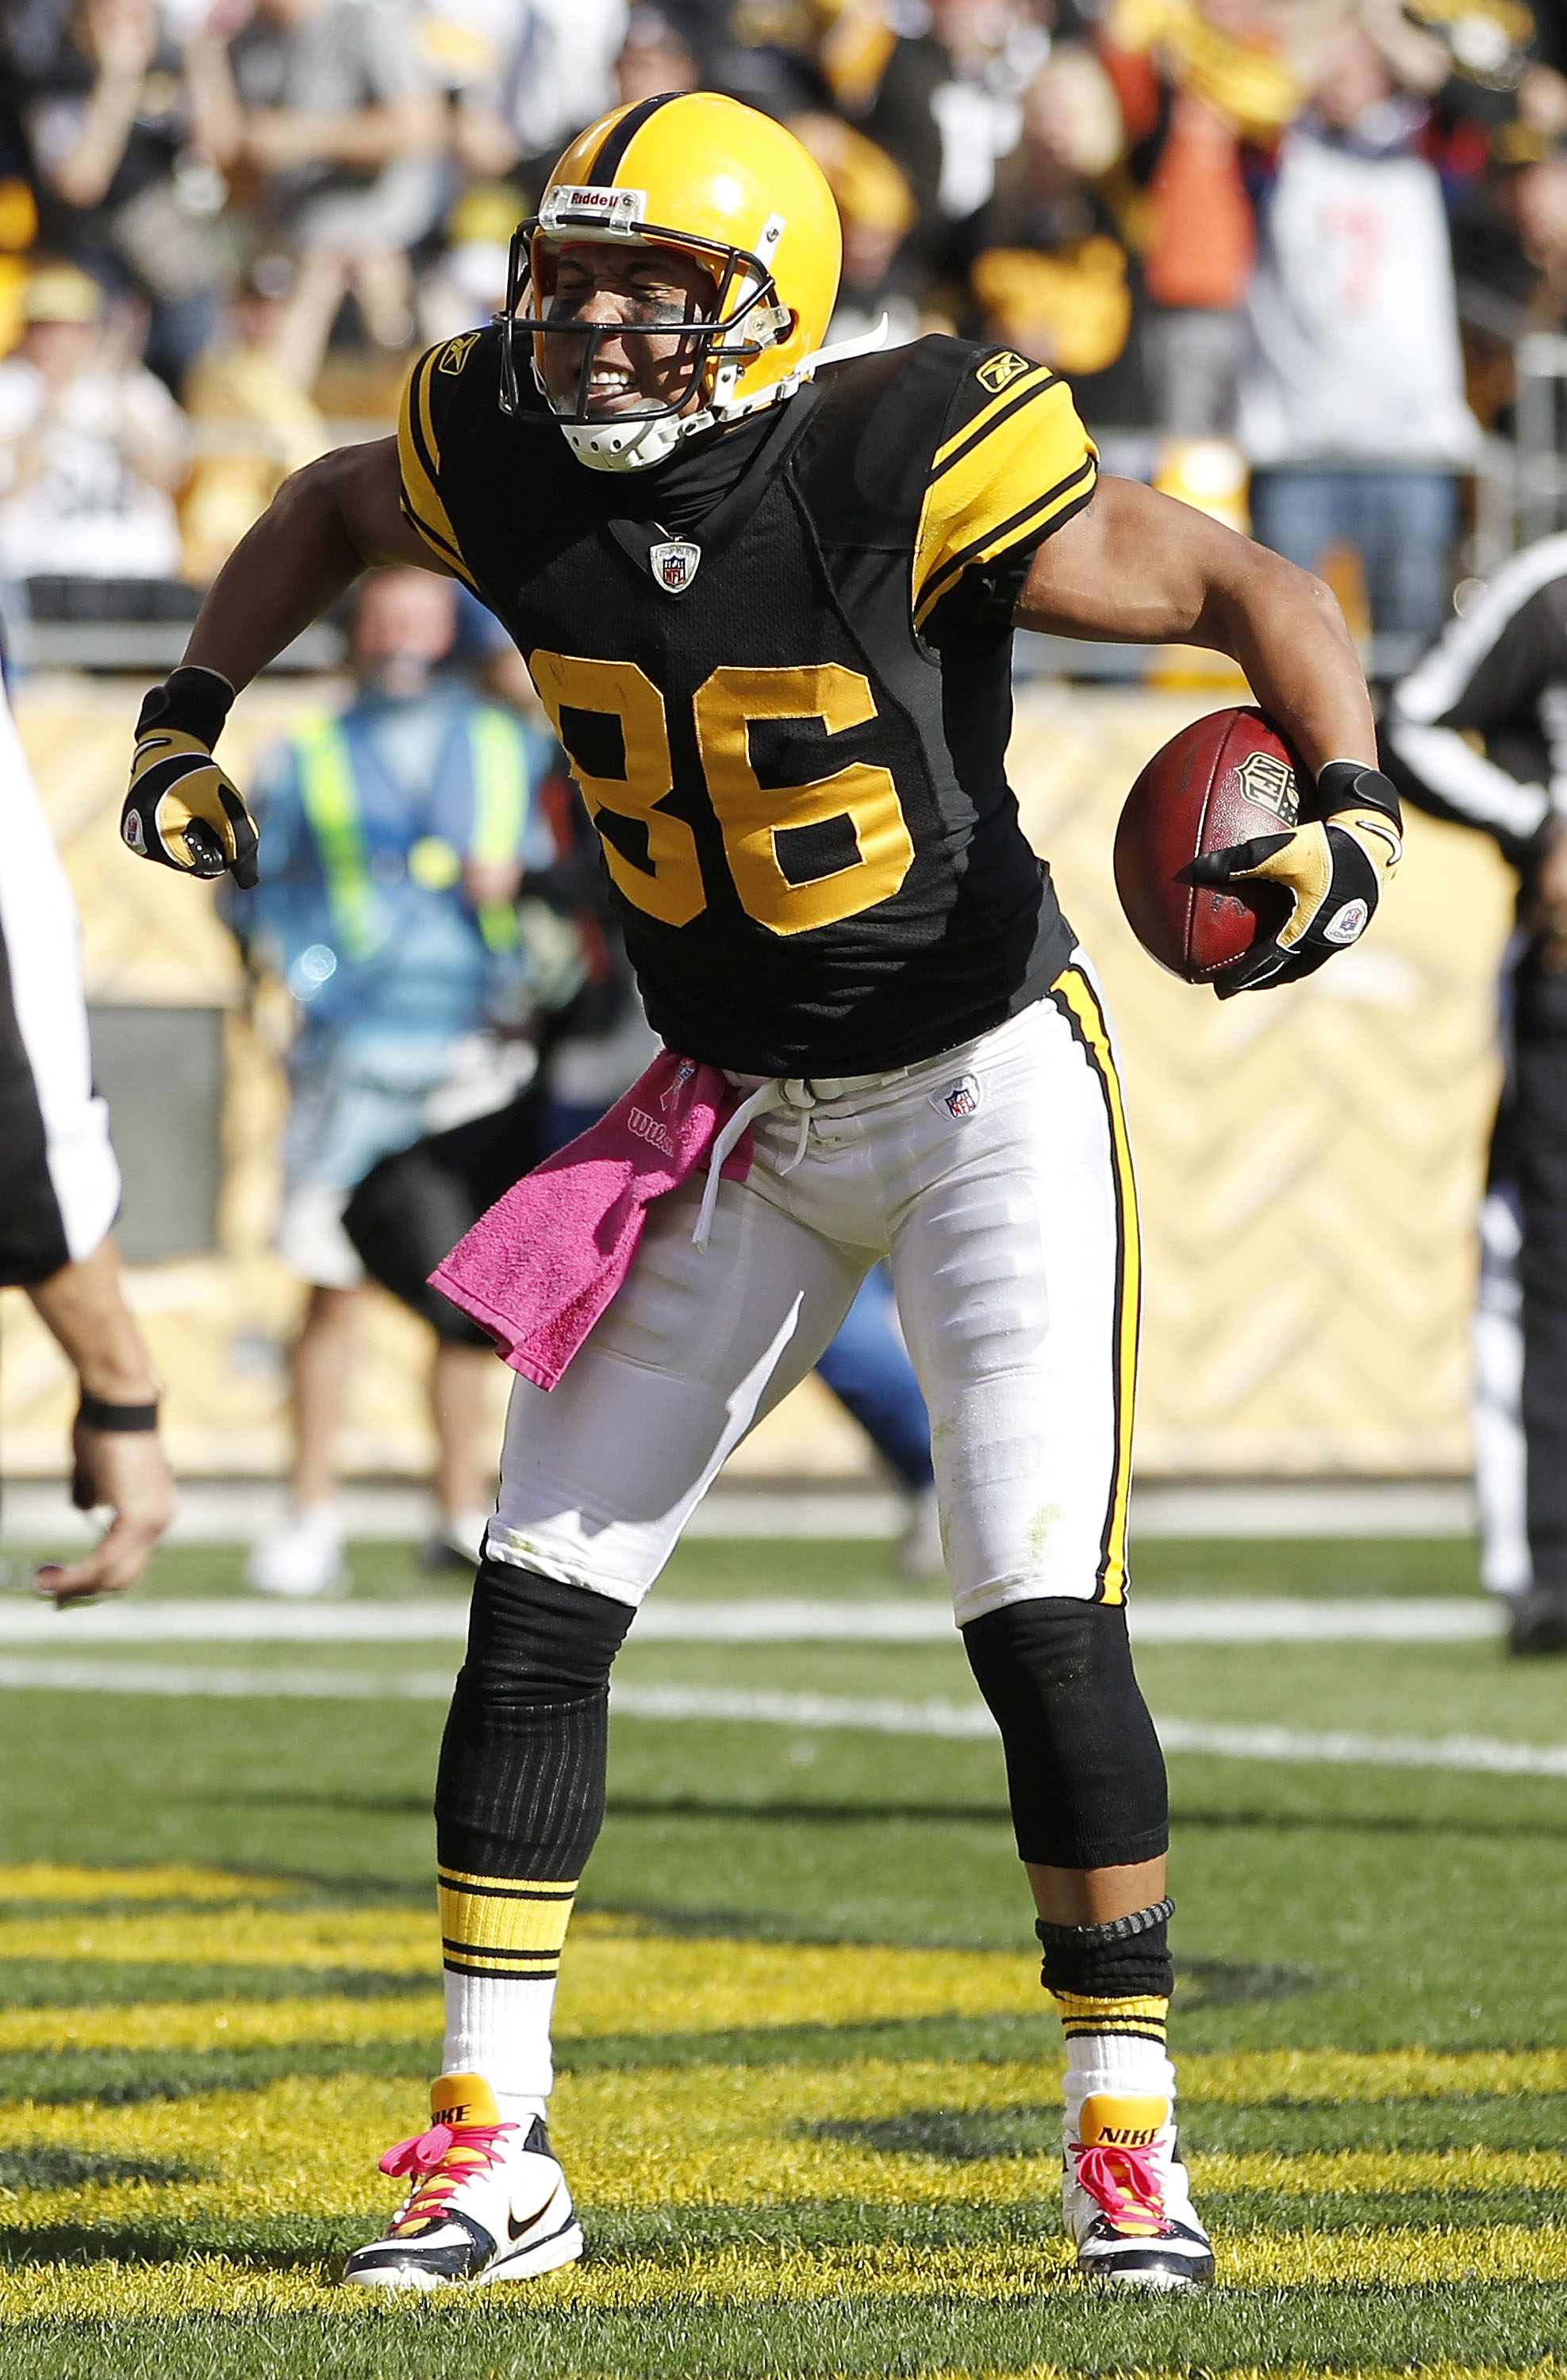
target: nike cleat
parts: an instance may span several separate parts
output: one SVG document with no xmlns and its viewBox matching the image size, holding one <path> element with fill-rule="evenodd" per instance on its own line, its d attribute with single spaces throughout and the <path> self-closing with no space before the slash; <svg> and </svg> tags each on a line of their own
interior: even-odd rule
<svg viewBox="0 0 1567 2380">
<path fill-rule="evenodd" d="M 409 2192 L 384 2237 L 352 2252 L 343 2273 L 345 2284 L 431 2291 L 454 2285 L 484 2285 L 535 2277 L 579 2258 L 584 2244 L 564 2173 L 550 2145 L 543 2119 L 536 2117 L 522 2138 L 520 2125 L 502 2121 L 492 2092 L 481 2077 L 449 2074 L 433 2084 L 431 2128 L 393 2147 L 380 2161 L 383 2171 L 409 2180 Z"/>
<path fill-rule="evenodd" d="M 1077 2249 L 1077 2271 L 1087 2278 L 1148 2289 L 1173 2290 L 1212 2280 L 1215 2265 L 1209 2241 L 1191 2204 L 1187 2173 L 1175 2154 L 1175 2130 L 1165 2096 L 1093 2094 L 1084 2100 L 1075 2138 L 1066 2143 L 1063 2180 L 1063 2212 L 1066 2233 Z"/>
</svg>

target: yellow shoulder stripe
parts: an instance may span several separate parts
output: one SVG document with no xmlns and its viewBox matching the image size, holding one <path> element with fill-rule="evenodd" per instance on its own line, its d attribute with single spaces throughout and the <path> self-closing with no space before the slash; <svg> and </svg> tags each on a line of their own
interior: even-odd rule
<svg viewBox="0 0 1567 2380">
<path fill-rule="evenodd" d="M 970 565 L 985 563 L 1041 532 L 1080 506 L 1091 493 L 1098 458 L 1063 382 L 1043 370 L 1014 382 L 937 452 L 921 509 L 914 555 L 912 595 L 917 626 L 921 625 Z"/>
<path fill-rule="evenodd" d="M 1001 414 L 1009 412 L 1056 382 L 1056 375 L 1039 365 L 1022 377 L 1012 380 L 1002 393 L 995 396 L 936 451 L 932 463 L 933 478 L 987 433 Z"/>
<path fill-rule="evenodd" d="M 439 449 L 432 423 L 429 389 L 430 374 L 439 350 L 431 349 L 416 363 L 404 393 L 398 430 L 402 510 L 438 558 L 473 589 L 476 585 L 464 561 L 456 535 L 439 492 Z"/>
</svg>

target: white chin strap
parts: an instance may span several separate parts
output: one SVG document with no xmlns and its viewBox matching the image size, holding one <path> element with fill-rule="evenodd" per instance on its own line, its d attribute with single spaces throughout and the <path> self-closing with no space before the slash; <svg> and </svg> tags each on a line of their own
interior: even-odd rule
<svg viewBox="0 0 1567 2380">
<path fill-rule="evenodd" d="M 577 460 L 593 470 L 626 473 L 647 469 L 666 459 L 684 438 L 715 426 L 716 416 L 709 407 L 696 413 L 577 422 L 562 421 L 557 425 Z"/>
<path fill-rule="evenodd" d="M 872 331 L 813 352 L 783 379 L 749 398 L 738 399 L 723 393 L 723 382 L 731 375 L 721 368 L 718 387 L 709 404 L 694 413 L 605 419 L 583 422 L 558 420 L 557 425 L 577 459 L 593 470 L 621 473 L 646 470 L 665 460 L 684 440 L 727 424 L 791 396 L 823 366 L 880 350 L 886 343 L 891 324 L 885 313 Z"/>
</svg>

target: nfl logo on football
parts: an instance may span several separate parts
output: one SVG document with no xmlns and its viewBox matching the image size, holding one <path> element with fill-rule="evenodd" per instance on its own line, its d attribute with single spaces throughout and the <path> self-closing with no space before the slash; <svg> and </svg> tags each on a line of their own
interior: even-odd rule
<svg viewBox="0 0 1567 2380">
<path fill-rule="evenodd" d="M 701 557 L 699 546 L 688 541 L 672 541 L 653 546 L 650 550 L 650 559 L 655 579 L 667 593 L 677 594 L 685 590 L 694 579 Z"/>
</svg>

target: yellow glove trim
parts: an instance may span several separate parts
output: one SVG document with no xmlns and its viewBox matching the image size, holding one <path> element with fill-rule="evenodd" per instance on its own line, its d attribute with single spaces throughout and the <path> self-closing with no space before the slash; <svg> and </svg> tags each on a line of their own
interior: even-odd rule
<svg viewBox="0 0 1567 2380">
<path fill-rule="evenodd" d="M 1278 883 L 1293 896 L 1292 915 L 1275 937 L 1280 951 L 1290 951 L 1298 943 L 1320 910 L 1330 890 L 1332 875 L 1332 860 L 1325 827 L 1318 821 L 1297 829 L 1279 850 L 1251 868 L 1235 870 L 1231 881 L 1265 880 Z"/>
<path fill-rule="evenodd" d="M 198 820 L 215 834 L 226 862 L 232 865 L 239 855 L 234 820 L 223 797 L 225 791 L 248 818 L 242 797 L 203 744 L 189 734 L 159 728 L 150 731 L 137 743 L 130 773 L 130 792 L 135 795 L 142 781 L 155 768 L 177 768 L 175 782 L 163 790 L 148 824 L 166 859 L 188 873 L 199 864 L 187 844 L 185 829 Z"/>
</svg>

